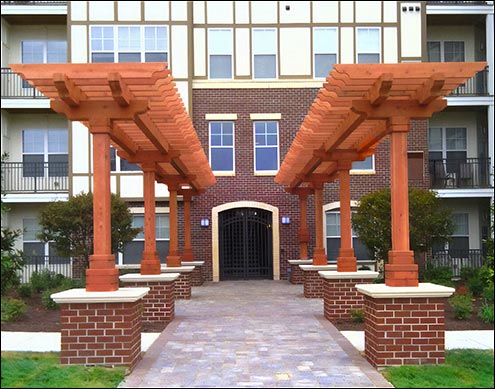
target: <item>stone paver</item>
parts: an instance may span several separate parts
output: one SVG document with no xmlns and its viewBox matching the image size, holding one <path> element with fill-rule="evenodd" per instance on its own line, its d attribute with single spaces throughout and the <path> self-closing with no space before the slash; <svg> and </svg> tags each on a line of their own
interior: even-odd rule
<svg viewBox="0 0 495 389">
<path fill-rule="evenodd" d="M 207 282 L 203 286 L 193 288 L 192 300 L 176 300 L 176 317 L 151 346 L 129 376 L 121 383 L 119 387 L 238 387 L 242 388 L 259 387 L 393 387 L 382 375 L 367 362 L 351 344 L 323 315 L 323 300 L 304 298 L 302 285 L 293 285 L 286 281 L 267 281 L 232 281 L 216 283 Z"/>
</svg>

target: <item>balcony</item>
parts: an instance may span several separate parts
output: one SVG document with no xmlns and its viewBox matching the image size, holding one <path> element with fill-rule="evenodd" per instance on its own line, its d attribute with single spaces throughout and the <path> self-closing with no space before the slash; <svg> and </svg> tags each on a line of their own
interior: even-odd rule
<svg viewBox="0 0 495 389">
<path fill-rule="evenodd" d="M 461 269 L 466 268 L 481 268 L 484 264 L 484 254 L 482 250 L 478 249 L 468 249 L 464 250 L 446 250 L 434 252 L 432 258 L 429 260 L 427 265 L 435 268 L 438 267 L 450 267 L 452 270 L 452 278 L 458 278 L 461 274 Z"/>
<path fill-rule="evenodd" d="M 1 98 L 4 99 L 8 98 L 11 99 L 46 99 L 46 97 L 42 94 L 35 88 L 30 85 L 24 80 L 16 73 L 9 68 L 1 68 Z"/>
<path fill-rule="evenodd" d="M 25 163 L 19 162 L 2 162 L 1 167 L 2 191 L 7 194 L 12 193 L 43 193 L 68 192 L 69 188 L 68 171 L 68 162 L 46 162 L 42 163 L 30 162 Z"/>
<path fill-rule="evenodd" d="M 467 189 L 490 188 L 490 183 L 491 167 L 489 158 L 468 158 L 464 159 L 451 159 L 429 160 L 430 176 L 430 187 L 433 189 Z"/>
<path fill-rule="evenodd" d="M 488 87 L 488 67 L 482 71 L 478 72 L 475 76 L 468 80 L 463 84 L 462 84 L 449 95 L 449 97 L 458 96 L 489 96 Z"/>
</svg>

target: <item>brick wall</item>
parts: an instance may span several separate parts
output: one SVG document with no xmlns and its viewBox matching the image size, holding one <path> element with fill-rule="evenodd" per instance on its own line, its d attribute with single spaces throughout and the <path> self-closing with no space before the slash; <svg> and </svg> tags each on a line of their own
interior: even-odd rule
<svg viewBox="0 0 495 389">
<path fill-rule="evenodd" d="M 291 272 L 290 278 L 289 281 L 293 284 L 304 284 L 304 271 L 300 268 L 298 264 L 289 264 Z"/>
<path fill-rule="evenodd" d="M 323 283 L 323 278 L 319 274 L 317 270 L 313 271 L 303 271 L 304 275 L 304 296 L 307 298 L 324 298 Z"/>
<path fill-rule="evenodd" d="M 141 357 L 141 324 L 142 300 L 130 303 L 76 303 L 60 304 L 61 316 L 61 365 L 96 365 L 113 366 L 120 365 L 127 366 L 132 369 Z"/>
<path fill-rule="evenodd" d="M 285 192 L 283 187 L 274 183 L 274 177 L 254 176 L 253 145 L 253 123 L 250 117 L 250 113 L 282 113 L 279 123 L 280 139 L 280 162 L 284 158 L 295 136 L 317 93 L 317 89 L 192 89 L 192 116 L 194 125 L 206 155 L 208 156 L 208 123 L 205 119 L 205 114 L 225 113 L 236 114 L 238 118 L 235 122 L 235 163 L 236 173 L 234 177 L 217 177 L 217 183 L 201 195 L 193 198 L 191 205 L 191 226 L 192 246 L 195 260 L 205 261 L 203 274 L 206 280 L 212 280 L 212 227 L 200 227 L 200 219 L 206 217 L 211 218 L 211 208 L 225 203 L 245 200 L 263 202 L 279 208 L 279 216 L 291 216 L 291 225 L 280 225 L 280 274 L 282 279 L 287 279 L 288 259 L 299 258 L 299 246 L 297 238 L 299 225 L 299 202 L 298 197 Z M 390 186 L 389 151 L 389 143 L 388 138 L 378 146 L 375 161 L 376 175 L 351 175 L 351 196 L 354 201 L 370 192 Z M 412 121 L 409 137 L 409 150 L 425 151 L 425 162 L 427 158 L 427 121 Z M 307 221 L 310 238 L 308 245 L 308 257 L 311 258 L 314 245 L 315 225 L 314 202 L 313 196 L 309 196 L 307 203 Z M 338 182 L 325 184 L 324 203 L 339 201 Z M 417 187 L 428 187 L 429 177 L 425 176 L 425 181 L 410 183 Z M 182 230 L 179 222 L 179 239 L 182 239 Z"/>
<path fill-rule="evenodd" d="M 202 273 L 202 266 L 195 266 L 195 268 L 192 273 L 191 278 L 191 285 L 194 286 L 199 286 L 203 285 L 204 281 L 204 279 Z M 182 262 L 182 264 L 187 266 L 187 262 Z"/>
<path fill-rule="evenodd" d="M 364 299 L 363 294 L 359 293 L 355 287 L 356 284 L 370 284 L 370 279 L 364 279 L 356 278 L 354 279 L 323 279 L 324 316 L 330 321 L 333 321 L 339 319 L 351 319 L 351 310 L 356 309 L 363 309 Z"/>
<path fill-rule="evenodd" d="M 175 281 L 175 297 L 178 299 L 190 299 L 191 297 L 192 276 L 192 272 L 182 272 L 179 277 Z"/>
<path fill-rule="evenodd" d="M 175 316 L 175 281 L 162 281 L 156 282 L 149 281 L 145 282 L 126 282 L 125 287 L 149 287 L 150 290 L 146 296 L 144 296 L 142 300 L 143 304 L 142 321 L 145 322 L 171 322 Z"/>
<path fill-rule="evenodd" d="M 364 299 L 365 315 L 365 357 L 373 366 L 378 367 L 397 365 L 406 365 L 441 364 L 445 363 L 445 317 L 444 304 L 445 298 L 398 298 L 376 299 L 365 295 Z"/>
</svg>

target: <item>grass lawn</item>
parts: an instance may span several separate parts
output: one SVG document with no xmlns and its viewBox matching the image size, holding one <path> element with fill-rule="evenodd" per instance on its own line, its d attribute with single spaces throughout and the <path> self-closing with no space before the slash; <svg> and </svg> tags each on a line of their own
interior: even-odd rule
<svg viewBox="0 0 495 389">
<path fill-rule="evenodd" d="M 20 388 L 116 388 L 124 378 L 126 369 L 121 367 L 115 368 L 72 366 L 62 366 L 59 362 L 59 353 L 2 352 L 1 367 L 1 388 Z M 440 365 L 388 367 L 380 371 L 396 388 L 494 388 L 494 355 L 493 350 L 458 350 L 446 350 L 446 364 Z"/>
<path fill-rule="evenodd" d="M 124 378 L 126 370 L 124 367 L 111 368 L 99 367 L 69 366 L 64 366 L 60 365 L 60 353 L 1 352 L 1 388 L 115 388 Z"/>
<path fill-rule="evenodd" d="M 412 366 L 388 367 L 381 371 L 382 375 L 397 388 L 494 388 L 494 350 L 455 349 L 457 350 L 446 350 L 446 361 L 444 365 Z"/>
</svg>

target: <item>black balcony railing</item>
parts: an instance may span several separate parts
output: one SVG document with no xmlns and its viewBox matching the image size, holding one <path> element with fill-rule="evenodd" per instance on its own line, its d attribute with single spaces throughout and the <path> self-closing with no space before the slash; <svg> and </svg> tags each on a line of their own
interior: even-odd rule
<svg viewBox="0 0 495 389">
<path fill-rule="evenodd" d="M 459 188 L 463 189 L 490 188 L 490 183 L 491 167 L 489 158 L 467 158 L 465 159 L 452 159 L 430 160 L 429 163 L 431 188 L 436 189 L 455 189 Z"/>
<path fill-rule="evenodd" d="M 460 277 L 462 268 L 481 268 L 484 264 L 484 255 L 483 250 L 477 249 L 467 249 L 465 250 L 446 250 L 434 252 L 431 259 L 428 261 L 428 265 L 434 268 L 439 267 L 450 267 L 452 270 L 452 276 L 455 278 Z"/>
<path fill-rule="evenodd" d="M 45 99 L 46 97 L 24 80 L 16 73 L 9 68 L 1 68 L 1 98 L 11 98 L 34 99 L 38 99 L 42 98 Z"/>
<path fill-rule="evenodd" d="M 488 68 L 486 68 L 479 72 L 473 77 L 469 79 L 463 84 L 459 85 L 458 88 L 453 91 L 449 96 L 488 96 Z"/>
<path fill-rule="evenodd" d="M 21 283 L 28 283 L 30 280 L 34 272 L 48 271 L 55 274 L 61 274 L 68 278 L 72 278 L 72 262 L 70 258 L 57 256 L 25 256 L 25 263 L 23 268 L 21 272 Z"/>
<path fill-rule="evenodd" d="M 46 162 L 42 163 L 28 162 L 1 162 L 1 178 L 2 190 L 6 193 L 19 193 L 42 192 L 67 192 L 69 188 L 68 185 L 68 162 Z"/>
</svg>

